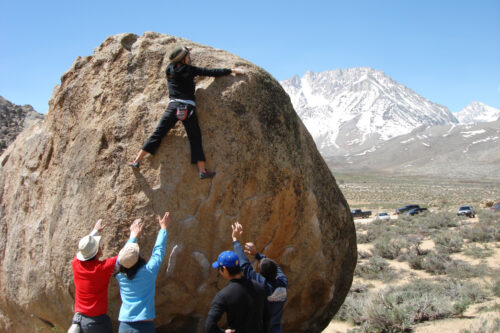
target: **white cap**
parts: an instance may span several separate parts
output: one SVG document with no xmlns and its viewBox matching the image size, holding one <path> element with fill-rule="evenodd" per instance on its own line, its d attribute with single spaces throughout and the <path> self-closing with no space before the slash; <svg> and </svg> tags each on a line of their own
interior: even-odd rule
<svg viewBox="0 0 500 333">
<path fill-rule="evenodd" d="M 101 237 L 99 236 L 94 236 L 88 235 L 84 237 L 79 241 L 78 249 L 77 258 L 78 259 L 82 261 L 86 261 L 94 257 L 97 253 L 99 249 L 99 245 Z"/>
<path fill-rule="evenodd" d="M 128 269 L 135 265 L 137 263 L 139 256 L 139 247 L 137 243 L 127 243 L 120 251 L 118 257 L 119 264 L 124 267 Z"/>
</svg>

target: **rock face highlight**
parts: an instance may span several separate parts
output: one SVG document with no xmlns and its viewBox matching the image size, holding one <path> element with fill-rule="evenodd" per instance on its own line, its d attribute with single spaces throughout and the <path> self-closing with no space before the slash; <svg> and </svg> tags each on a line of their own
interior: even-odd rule
<svg viewBox="0 0 500 333">
<path fill-rule="evenodd" d="M 0 332 L 51 332 L 52 328 L 66 329 L 70 325 L 74 299 L 71 262 L 77 250 L 78 240 L 90 232 L 96 220 L 102 218 L 107 227 L 101 232 L 104 258 L 116 255 L 129 236 L 129 225 L 135 218 L 142 217 L 146 225 L 139 241 L 142 254 L 149 259 L 159 227 L 155 217 L 168 209 L 172 214 L 166 253 L 156 284 L 156 332 L 202 332 L 211 299 L 227 283 L 209 266 L 221 251 L 232 249 L 230 224 L 238 220 L 244 227 L 242 242 L 253 241 L 259 250 L 278 262 L 289 279 L 288 299 L 284 312 L 283 324 L 285 332 L 321 332 L 342 303 L 350 287 L 357 256 L 355 229 L 347 204 L 330 171 L 318 152 L 311 137 L 293 109 L 289 98 L 278 82 L 262 69 L 234 55 L 172 36 L 148 32 L 141 37 L 131 34 L 110 36 L 90 56 L 77 59 L 55 88 L 45 120 L 20 134 L 0 157 Z M 193 65 L 214 68 L 245 67 L 247 75 L 234 77 L 200 78 L 197 82 L 197 110 L 208 168 L 218 172 L 213 180 L 200 180 L 195 166 L 190 164 L 189 145 L 183 126 L 179 123 L 164 139 L 157 154 L 146 158 L 138 171 L 126 166 L 127 161 L 135 156 L 142 144 L 153 131 L 169 100 L 164 71 L 171 51 L 182 44 L 192 48 Z M 111 278 L 108 315 L 116 322 L 121 302 L 116 280 Z"/>
</svg>

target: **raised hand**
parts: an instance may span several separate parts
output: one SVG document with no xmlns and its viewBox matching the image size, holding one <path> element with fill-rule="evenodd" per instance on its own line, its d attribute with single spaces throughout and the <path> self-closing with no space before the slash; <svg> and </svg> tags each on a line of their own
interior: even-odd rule
<svg viewBox="0 0 500 333">
<path fill-rule="evenodd" d="M 243 229 L 241 224 L 239 222 L 235 222 L 232 226 L 231 224 L 232 232 L 232 236 L 233 242 L 238 240 L 238 239 L 241 235 L 243 233 Z"/>
<path fill-rule="evenodd" d="M 142 232 L 143 226 L 142 220 L 140 218 L 135 220 L 134 220 L 130 227 L 131 234 L 131 237 L 137 238 L 140 234 Z"/>
<path fill-rule="evenodd" d="M 163 229 L 167 229 L 167 227 L 170 222 L 170 213 L 166 211 L 162 219 L 159 215 L 157 218 L 161 228 Z"/>
<path fill-rule="evenodd" d="M 99 219 L 96 223 L 93 229 L 98 232 L 100 232 L 104 229 L 105 225 L 102 223 L 102 219 Z"/>
<path fill-rule="evenodd" d="M 257 254 L 257 250 L 255 244 L 251 242 L 247 242 L 245 245 L 244 252 L 248 255 L 256 256 L 255 255 Z"/>
</svg>

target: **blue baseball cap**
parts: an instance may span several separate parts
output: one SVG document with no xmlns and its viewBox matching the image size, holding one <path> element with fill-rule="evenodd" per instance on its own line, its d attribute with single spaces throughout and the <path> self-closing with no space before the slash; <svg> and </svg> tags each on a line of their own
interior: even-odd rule
<svg viewBox="0 0 500 333">
<path fill-rule="evenodd" d="M 218 257 L 217 261 L 213 263 L 212 264 L 212 268 L 216 268 L 224 266 L 227 268 L 230 268 L 239 266 L 239 259 L 237 255 L 232 251 L 223 251 Z"/>
</svg>

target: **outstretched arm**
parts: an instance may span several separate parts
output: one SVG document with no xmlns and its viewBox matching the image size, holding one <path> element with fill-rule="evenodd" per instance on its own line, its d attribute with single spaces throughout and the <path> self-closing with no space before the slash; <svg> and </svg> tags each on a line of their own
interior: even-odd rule
<svg viewBox="0 0 500 333">
<path fill-rule="evenodd" d="M 242 226 L 238 221 L 232 225 L 232 231 L 233 229 L 232 235 L 234 251 L 238 256 L 243 273 L 246 278 L 256 281 L 260 284 L 264 286 L 267 290 L 268 288 L 266 279 L 261 275 L 256 272 L 250 262 L 246 256 L 240 243 L 238 239 L 243 232 Z"/>
<path fill-rule="evenodd" d="M 103 268 L 106 272 L 106 270 L 111 274 L 113 270 L 117 261 L 117 256 L 104 260 L 104 264 Z M 95 236 L 96 236 L 103 230 L 105 226 L 102 222 L 102 219 L 99 219 L 95 224 L 93 228 L 93 229 L 89 235 L 94 237 Z"/>
<path fill-rule="evenodd" d="M 215 68 L 215 69 L 199 67 L 191 66 L 192 70 L 193 70 L 195 75 L 200 76 L 205 76 L 216 77 L 228 75 L 232 74 L 233 75 L 241 75 L 246 74 L 245 70 L 241 68 Z"/>
<path fill-rule="evenodd" d="M 232 237 L 234 250 L 238 257 L 243 271 L 247 269 L 253 269 L 248 259 L 244 253 L 240 243 L 239 243 L 238 239 L 241 235 L 243 233 L 243 229 L 241 224 L 239 222 L 235 222 L 235 223 L 231 225 L 232 231 Z"/>
<path fill-rule="evenodd" d="M 279 265 L 277 265 L 277 271 L 276 280 L 281 282 L 281 285 L 286 288 L 288 287 L 288 280 L 286 276 L 281 269 Z"/>
<path fill-rule="evenodd" d="M 254 256 L 259 261 L 267 257 L 264 254 L 258 253 L 254 243 L 249 242 L 245 244 L 245 252 L 246 254 Z M 281 269 L 281 267 L 277 264 L 276 264 L 278 271 L 276 274 L 276 281 L 280 281 L 281 282 L 281 286 L 287 288 L 288 286 L 288 280 L 285 274 Z"/>
<path fill-rule="evenodd" d="M 199 76 L 219 77 L 221 76 L 230 75 L 232 72 L 232 70 L 228 68 L 207 68 L 191 66 L 191 68 L 194 72 L 194 75 Z"/>
<path fill-rule="evenodd" d="M 246 254 L 254 256 L 259 261 L 267 257 L 263 254 L 258 253 L 256 247 L 253 242 L 249 242 L 245 244 L 245 252 Z M 287 278 L 283 272 L 279 265 L 277 265 L 277 271 L 276 280 L 281 282 L 281 285 L 286 288 L 288 286 L 288 282 Z"/>
<path fill-rule="evenodd" d="M 163 218 L 157 217 L 160 228 L 155 245 L 153 249 L 152 255 L 146 266 L 151 271 L 156 274 L 160 267 L 165 254 L 166 248 L 167 236 L 168 236 L 167 232 L 167 228 L 170 222 L 170 213 L 165 211 Z"/>
</svg>

